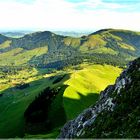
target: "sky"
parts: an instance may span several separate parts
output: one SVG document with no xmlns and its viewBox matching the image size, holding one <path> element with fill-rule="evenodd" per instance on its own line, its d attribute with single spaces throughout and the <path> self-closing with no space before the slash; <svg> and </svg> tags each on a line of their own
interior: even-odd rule
<svg viewBox="0 0 140 140">
<path fill-rule="evenodd" d="M 131 30 L 140 31 L 140 0 L 0 0 L 0 30 L 10 31 L 11 30 L 34 30 L 41 31 L 39 30 L 61 31 L 93 31 L 107 28 L 126 29 Z"/>
</svg>

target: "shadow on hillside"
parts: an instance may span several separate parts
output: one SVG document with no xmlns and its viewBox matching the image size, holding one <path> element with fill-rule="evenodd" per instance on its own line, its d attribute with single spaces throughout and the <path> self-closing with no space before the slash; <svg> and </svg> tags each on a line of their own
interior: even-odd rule
<svg viewBox="0 0 140 140">
<path fill-rule="evenodd" d="M 70 77 L 70 75 L 60 75 L 60 78 L 59 75 L 46 78 L 46 81 L 44 81 L 45 78 L 40 79 L 29 83 L 29 86 L 26 87 L 26 86 L 22 89 L 14 87 L 3 91 L 4 94 L 0 97 L 0 104 L 1 102 L 0 110 L 1 114 L 0 115 L 0 120 L 4 118 L 3 125 L 0 125 L 0 137 L 3 138 L 12 138 L 17 136 L 19 137 L 23 137 L 25 133 L 30 135 L 31 134 L 45 134 L 51 131 L 57 127 L 61 127 L 65 124 L 67 120 L 72 119 L 74 118 L 86 108 L 94 104 L 97 100 L 99 96 L 99 94 L 94 93 L 90 93 L 85 96 L 80 93 L 76 93 L 79 95 L 79 99 L 74 99 L 68 98 L 63 96 L 63 93 L 67 87 L 67 85 L 64 85 L 65 80 L 66 82 Z M 61 89 L 57 96 L 50 102 L 49 108 L 48 115 L 46 120 L 40 123 L 33 124 L 33 123 L 28 124 L 25 122 L 24 113 L 31 104 L 32 103 L 38 98 L 38 96 L 41 92 L 42 91 L 46 89 L 48 87 L 52 87 L 50 88 L 54 89 L 58 87 L 61 87 Z M 42 82 L 46 82 L 46 86 L 41 87 Z M 10 124 L 7 128 L 7 124 L 6 126 L 7 121 Z M 26 132 L 25 129 L 27 127 L 32 129 L 26 129 Z M 36 111 L 32 113 L 39 113 L 37 112 Z M 15 116 L 16 117 L 11 117 L 11 116 Z M 8 116 L 6 115 L 9 114 Z"/>
<path fill-rule="evenodd" d="M 65 90 L 67 87 L 67 85 L 63 85 L 62 87 L 58 89 L 58 88 L 53 89 L 49 88 L 49 87 L 42 91 L 36 99 L 29 105 L 24 114 L 25 120 L 25 133 L 32 134 L 32 135 L 39 134 L 45 134 L 51 131 L 57 127 L 59 127 L 63 125 L 66 121 L 66 116 L 65 111 L 63 105 L 63 94 Z"/>
<path fill-rule="evenodd" d="M 46 78 L 38 79 L 40 80 L 33 81 L 28 84 L 30 85 L 26 87 L 26 86 L 20 89 L 19 87 L 17 88 L 16 86 L 5 90 L 2 93 L 0 97 L 0 134 L 0 138 L 12 138 L 17 136 L 18 137 L 23 137 L 24 135 L 24 123 L 25 125 L 24 113 L 25 111 L 28 107 L 38 96 L 45 88 L 50 87 L 55 88 L 64 86 L 63 83 L 67 80 L 69 79 L 70 75 L 65 75 L 62 80 L 62 81 L 56 79 L 61 77 L 58 76 L 54 76 Z M 58 81 L 57 83 L 53 84 L 54 81 Z M 9 125 L 7 127 L 7 124 L 11 124 Z M 63 73 L 62 75 L 59 75 L 62 77 Z M 4 121 L 1 122 L 1 119 L 2 120 Z"/>
<path fill-rule="evenodd" d="M 60 133 L 61 128 L 62 128 L 67 121 L 75 118 L 85 109 L 92 105 L 94 105 L 97 100 L 99 96 L 99 94 L 95 93 L 90 93 L 86 96 L 85 96 L 80 93 L 76 93 L 81 97 L 77 100 L 78 99 L 74 99 L 63 97 L 63 93 L 61 91 L 60 97 L 61 95 L 61 102 L 59 102 L 59 106 L 57 106 L 58 104 L 55 106 L 53 106 L 54 111 L 53 112 L 51 116 L 49 116 L 45 122 L 35 125 L 31 125 L 30 127 L 32 130 L 27 132 L 26 130 L 26 137 L 29 138 L 27 137 L 35 138 L 37 135 L 37 138 L 56 138 Z M 50 137 L 49 137 L 45 134 L 50 134 L 51 132 L 52 136 Z M 63 90 L 65 90 L 67 87 L 68 86 L 64 86 Z M 69 106 L 62 106 L 66 103 Z M 50 124 L 45 126 L 46 123 L 50 123 Z M 43 130 L 45 127 L 45 131 Z M 48 108 L 51 109 L 53 108 Z M 37 129 L 35 128 L 38 127 Z"/>
<path fill-rule="evenodd" d="M 78 116 L 76 115 L 79 115 L 82 111 L 90 106 L 95 104 L 99 97 L 99 94 L 97 93 L 88 93 L 87 95 L 83 95 L 83 94 L 78 92 L 79 99 L 73 99 L 66 97 L 64 97 L 63 102 L 64 102 L 64 106 L 66 111 L 67 116 L 67 120 L 73 119 L 74 118 Z"/>
</svg>

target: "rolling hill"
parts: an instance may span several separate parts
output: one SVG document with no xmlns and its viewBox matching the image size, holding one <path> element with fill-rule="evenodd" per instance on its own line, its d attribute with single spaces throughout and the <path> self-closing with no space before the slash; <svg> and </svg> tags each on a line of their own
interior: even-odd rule
<svg viewBox="0 0 140 140">
<path fill-rule="evenodd" d="M 33 31 L 8 31 L 10 32 L 4 31 L 6 32 L 2 31 L 4 32 L 0 33 L 8 37 L 14 38 L 18 38 L 22 37 L 27 34 L 31 33 Z"/>
<path fill-rule="evenodd" d="M 45 134 L 47 135 L 46 138 L 49 138 L 47 134 L 51 131 L 55 134 L 55 138 L 59 133 L 59 128 L 67 121 L 75 117 L 84 109 L 90 106 L 94 102 L 98 99 L 99 93 L 102 90 L 108 85 L 113 84 L 115 80 L 119 75 L 122 70 L 120 68 L 109 65 L 82 64 L 83 65 L 78 65 L 79 69 L 75 70 L 75 68 L 71 68 L 63 70 L 56 71 L 49 73 L 47 68 L 43 69 L 29 68 L 22 68 L 21 70 L 11 71 L 10 72 L 4 71 L 0 75 L 4 77 L 0 79 L 1 94 L 0 99 L 0 112 L 1 110 L 0 119 L 0 138 L 19 137 L 23 137 L 25 133 L 27 138 L 31 137 L 34 138 L 38 134 L 38 138 L 45 138 Z M 30 126 L 32 129 L 28 130 L 28 124 L 25 123 L 24 112 L 33 104 L 44 91 L 46 89 L 45 95 L 47 96 L 48 91 L 48 87 L 55 91 L 56 89 L 61 88 L 61 89 L 49 104 L 49 110 L 46 119 L 47 120 L 52 123 L 51 130 L 44 129 L 42 127 L 38 127 L 38 123 L 31 124 Z M 30 114 L 35 114 L 39 110 L 35 110 Z M 104 82 L 100 85 L 100 81 Z M 33 129 L 33 125 L 37 129 Z M 42 101 L 38 104 L 41 105 Z M 42 129 L 45 131 L 40 132 Z M 43 125 L 45 122 L 43 119 Z M 26 131 L 24 130 L 26 126 Z M 109 74 L 112 73 L 112 75 Z M 54 137 L 54 135 L 51 136 Z"/>
<path fill-rule="evenodd" d="M 59 137 L 60 138 L 132 138 L 140 138 L 140 111 L 139 113 L 140 105 L 140 95 L 139 93 L 140 87 L 139 88 L 140 83 L 140 58 L 136 60 L 135 60 L 129 64 L 128 68 L 125 70 L 123 72 L 120 76 L 116 81 L 114 85 L 108 86 L 104 91 L 100 93 L 100 97 L 98 101 L 95 105 L 90 106 L 89 108 L 85 110 L 75 119 L 68 122 L 63 128 Z"/>
<path fill-rule="evenodd" d="M 49 31 L 32 33 L 20 38 L 9 38 L 2 35 L 0 37 L 0 61 L 1 65 L 6 66 L 17 65 L 15 66 L 22 65 L 30 65 L 40 67 L 63 67 L 67 65 L 66 61 L 72 64 L 78 64 L 87 61 L 87 62 L 102 63 L 112 63 L 116 65 L 121 65 L 121 66 L 125 64 L 129 61 L 139 56 L 140 52 L 140 33 L 136 32 L 128 31 L 124 30 L 104 29 L 106 30 L 101 30 L 91 34 L 87 36 L 77 37 L 77 38 L 66 36 L 57 35 Z"/>
<path fill-rule="evenodd" d="M 56 138 L 60 131 L 60 128 L 68 121 L 76 117 L 83 110 L 91 105 L 96 103 L 100 92 L 106 88 L 109 84 L 114 84 L 115 80 L 119 75 L 128 62 L 136 58 L 140 55 L 140 33 L 131 31 L 110 29 L 104 29 L 88 35 L 80 37 L 74 37 L 58 35 L 48 31 L 31 33 L 19 38 L 10 38 L 0 34 L 0 113 L 0 137 L 3 138 L 19 137 L 32 138 Z"/>
</svg>

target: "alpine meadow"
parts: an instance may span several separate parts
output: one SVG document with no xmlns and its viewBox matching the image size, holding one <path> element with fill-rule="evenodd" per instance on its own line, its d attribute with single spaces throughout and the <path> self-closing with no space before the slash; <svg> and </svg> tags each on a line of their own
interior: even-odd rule
<svg viewBox="0 0 140 140">
<path fill-rule="evenodd" d="M 15 139 L 19 138 L 28 139 L 83 139 L 109 138 L 113 139 L 120 138 L 140 138 L 140 45 L 140 22 L 137 20 L 140 15 L 140 9 L 139 11 L 140 2 L 136 0 L 133 1 L 101 0 L 19 0 L 2 0 L 0 3 L 0 15 L 3 19 L 0 25 L 0 138 Z"/>
</svg>

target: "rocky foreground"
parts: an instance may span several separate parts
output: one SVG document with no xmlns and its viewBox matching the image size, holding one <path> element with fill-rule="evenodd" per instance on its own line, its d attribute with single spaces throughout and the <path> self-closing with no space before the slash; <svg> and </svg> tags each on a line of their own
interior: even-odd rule
<svg viewBox="0 0 140 140">
<path fill-rule="evenodd" d="M 72 120 L 65 124 L 60 133 L 59 138 L 140 138 L 140 58 L 130 63 L 129 62 L 128 68 L 121 74 L 119 78 L 117 78 L 115 85 L 108 86 L 104 91 L 100 93 L 100 97 L 96 104 L 83 111 L 76 119 Z"/>
</svg>

